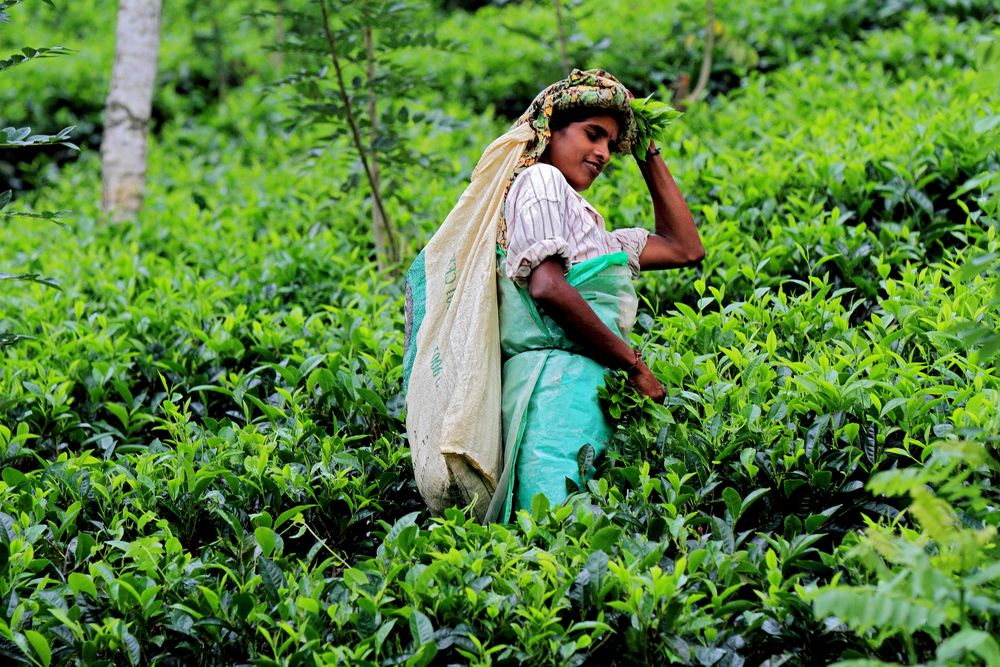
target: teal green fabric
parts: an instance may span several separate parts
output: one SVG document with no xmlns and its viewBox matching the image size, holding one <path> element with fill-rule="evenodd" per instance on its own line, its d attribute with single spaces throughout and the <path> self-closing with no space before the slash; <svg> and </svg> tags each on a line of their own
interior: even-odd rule
<svg viewBox="0 0 1000 667">
<path fill-rule="evenodd" d="M 408 388 L 408 382 L 411 374 L 416 352 L 416 337 L 426 312 L 426 290 L 425 253 L 423 249 L 417 256 L 407 273 L 405 285 L 405 324 L 404 343 L 403 376 L 404 395 Z"/>
<path fill-rule="evenodd" d="M 499 313 L 503 356 L 502 381 L 502 411 L 504 442 L 504 469 L 487 515 L 488 519 L 507 521 L 513 509 L 529 508 L 534 494 L 543 493 L 553 505 L 567 498 L 566 477 L 582 486 L 576 456 L 582 446 L 590 444 L 598 454 L 606 448 L 612 433 L 612 426 L 600 406 L 597 394 L 609 369 L 581 353 L 581 348 L 569 339 L 561 327 L 537 309 L 530 295 L 507 278 L 502 268 L 498 272 Z M 566 277 L 613 333 L 627 339 L 635 314 L 635 293 L 625 253 L 613 253 L 574 265 Z"/>
</svg>

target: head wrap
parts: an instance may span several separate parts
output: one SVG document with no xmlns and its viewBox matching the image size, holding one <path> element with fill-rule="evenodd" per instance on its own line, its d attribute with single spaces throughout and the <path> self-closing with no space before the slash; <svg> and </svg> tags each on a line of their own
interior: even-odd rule
<svg viewBox="0 0 1000 667">
<path fill-rule="evenodd" d="M 550 85 L 540 92 L 512 127 L 528 124 L 534 132 L 534 138 L 528 142 L 515 167 L 506 186 L 508 190 L 516 177 L 527 168 L 537 163 L 550 142 L 552 134 L 550 124 L 554 112 L 580 107 L 591 107 L 615 112 L 622 118 L 624 123 L 617 141 L 617 152 L 625 154 L 630 152 L 636 136 L 636 125 L 631 107 L 629 91 L 613 75 L 601 69 L 585 70 L 574 69 L 568 77 Z M 506 249 L 506 221 L 502 213 L 496 241 Z"/>
</svg>

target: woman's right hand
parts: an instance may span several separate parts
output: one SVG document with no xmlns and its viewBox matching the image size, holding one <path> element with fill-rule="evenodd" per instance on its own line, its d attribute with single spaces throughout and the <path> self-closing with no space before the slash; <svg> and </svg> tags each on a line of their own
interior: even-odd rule
<svg viewBox="0 0 1000 667">
<path fill-rule="evenodd" d="M 637 361 L 634 367 L 629 373 L 629 383 L 640 393 L 650 398 L 656 402 L 662 404 L 666 397 L 666 391 L 664 387 L 640 358 Z"/>
</svg>

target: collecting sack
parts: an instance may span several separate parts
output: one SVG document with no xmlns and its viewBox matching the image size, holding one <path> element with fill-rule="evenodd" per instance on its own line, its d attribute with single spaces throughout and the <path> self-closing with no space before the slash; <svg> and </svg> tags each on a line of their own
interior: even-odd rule
<svg viewBox="0 0 1000 667">
<path fill-rule="evenodd" d="M 441 513 L 447 506 L 473 503 L 478 517 L 483 519 L 499 478 L 502 462 L 501 427 L 501 370 L 495 258 L 496 241 L 506 191 L 517 163 L 535 132 L 528 124 L 520 124 L 497 139 L 485 151 L 460 199 L 409 269 L 406 280 L 406 324 L 404 362 L 404 383 L 407 411 L 406 424 L 417 487 L 432 513 Z"/>
</svg>

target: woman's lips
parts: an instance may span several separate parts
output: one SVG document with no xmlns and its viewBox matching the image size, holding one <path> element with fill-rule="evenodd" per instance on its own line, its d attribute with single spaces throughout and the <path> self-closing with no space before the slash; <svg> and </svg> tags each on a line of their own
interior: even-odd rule
<svg viewBox="0 0 1000 667">
<path fill-rule="evenodd" d="M 601 173 L 601 167 L 595 163 L 590 161 L 585 160 L 584 162 L 593 172 L 595 177 Z"/>
</svg>

